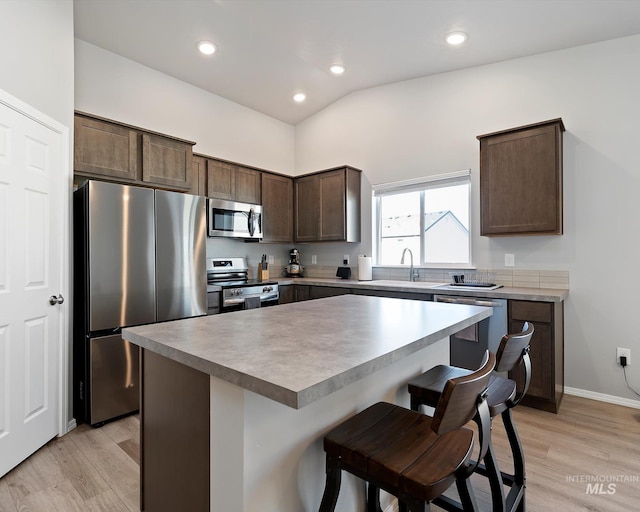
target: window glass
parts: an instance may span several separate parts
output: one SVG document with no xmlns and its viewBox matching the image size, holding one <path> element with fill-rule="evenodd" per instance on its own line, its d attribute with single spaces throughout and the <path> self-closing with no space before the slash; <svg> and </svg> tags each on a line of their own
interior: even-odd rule
<svg viewBox="0 0 640 512">
<path fill-rule="evenodd" d="M 381 228 L 380 251 L 382 261 L 400 263 L 402 252 L 405 247 L 409 247 L 416 258 L 420 254 L 421 230 L 420 192 L 410 192 L 383 196 L 380 203 L 381 215 Z"/>
<path fill-rule="evenodd" d="M 413 181 L 404 185 L 399 183 L 374 187 L 375 249 L 376 263 L 380 265 L 399 265 L 404 248 L 411 248 L 415 265 L 458 265 L 470 263 L 470 180 L 469 171 L 435 178 L 427 179 L 422 182 Z"/>
</svg>

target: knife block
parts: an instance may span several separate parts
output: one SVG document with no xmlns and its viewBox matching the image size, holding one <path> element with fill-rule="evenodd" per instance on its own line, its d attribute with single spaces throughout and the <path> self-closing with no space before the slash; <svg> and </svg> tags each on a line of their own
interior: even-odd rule
<svg viewBox="0 0 640 512">
<path fill-rule="evenodd" d="M 258 280 L 263 281 L 268 280 L 269 278 L 269 272 L 268 268 L 263 268 L 263 264 L 259 262 L 258 269 Z"/>
</svg>

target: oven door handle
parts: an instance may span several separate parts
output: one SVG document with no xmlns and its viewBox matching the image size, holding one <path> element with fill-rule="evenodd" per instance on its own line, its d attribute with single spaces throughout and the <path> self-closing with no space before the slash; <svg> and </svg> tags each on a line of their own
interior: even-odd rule
<svg viewBox="0 0 640 512">
<path fill-rule="evenodd" d="M 488 300 L 477 299 L 471 298 L 449 297 L 441 296 L 435 296 L 434 299 L 435 302 L 441 302 L 455 304 L 469 305 L 491 307 L 502 307 L 502 304 L 499 302 Z"/>
</svg>

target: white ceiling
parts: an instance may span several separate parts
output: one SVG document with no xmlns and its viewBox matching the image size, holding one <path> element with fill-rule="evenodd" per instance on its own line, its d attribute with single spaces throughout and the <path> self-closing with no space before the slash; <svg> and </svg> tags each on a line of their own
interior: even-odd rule
<svg viewBox="0 0 640 512">
<path fill-rule="evenodd" d="M 375 86 L 632 35 L 640 33 L 640 0 L 74 0 L 75 37 L 288 123 L 296 124 L 351 92 Z M 443 42 L 444 34 L 453 30 L 464 30 L 470 37 L 462 47 L 450 47 Z M 196 50 L 196 43 L 204 39 L 213 40 L 219 49 L 212 57 L 202 57 Z M 334 63 L 344 64 L 348 70 L 341 77 L 333 76 L 327 68 Z M 299 90 L 307 93 L 307 100 L 301 104 L 292 102 L 292 95 Z"/>
</svg>

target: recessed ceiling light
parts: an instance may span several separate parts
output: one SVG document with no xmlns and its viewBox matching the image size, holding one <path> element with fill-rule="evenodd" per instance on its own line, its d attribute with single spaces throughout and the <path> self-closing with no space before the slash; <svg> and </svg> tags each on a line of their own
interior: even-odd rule
<svg viewBox="0 0 640 512">
<path fill-rule="evenodd" d="M 334 64 L 336 65 L 333 65 L 329 68 L 331 72 L 335 75 L 340 75 L 344 73 L 346 68 L 342 65 L 338 64 Z"/>
<path fill-rule="evenodd" d="M 306 94 L 299 92 L 301 93 L 298 93 L 294 94 L 293 99 L 295 101 L 299 103 L 304 101 L 306 98 Z"/>
<path fill-rule="evenodd" d="M 445 35 L 445 41 L 449 44 L 455 46 L 459 45 L 463 43 L 467 40 L 468 35 L 464 32 L 458 31 L 454 31 L 456 32 L 451 32 Z"/>
<path fill-rule="evenodd" d="M 211 55 L 216 52 L 216 47 L 214 43 L 210 41 L 200 41 L 197 46 L 198 49 L 202 54 L 207 55 Z"/>
</svg>

